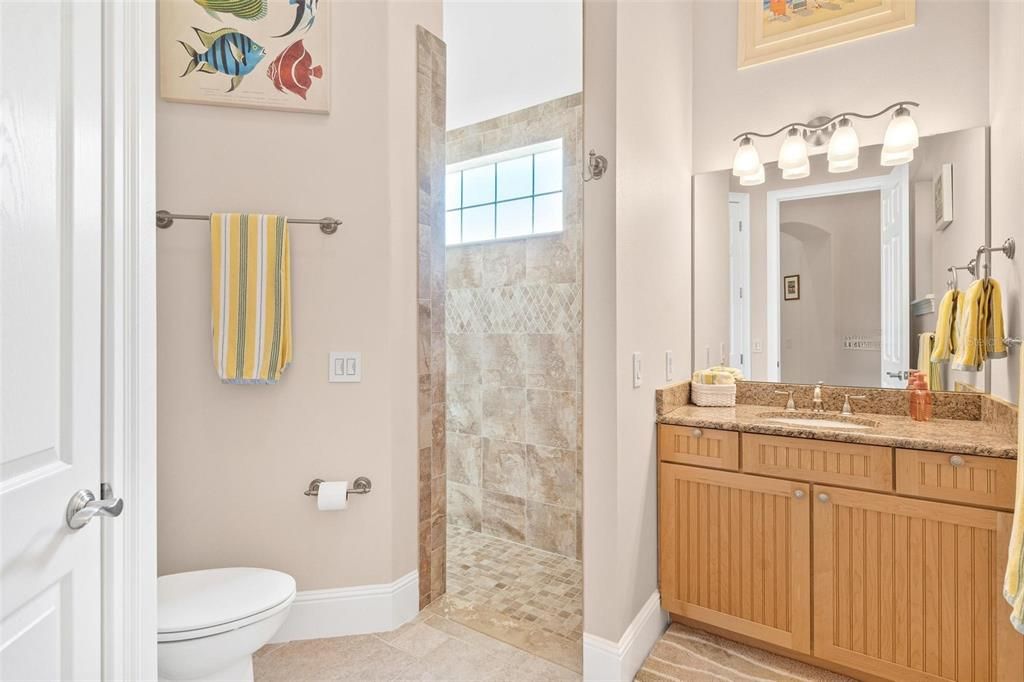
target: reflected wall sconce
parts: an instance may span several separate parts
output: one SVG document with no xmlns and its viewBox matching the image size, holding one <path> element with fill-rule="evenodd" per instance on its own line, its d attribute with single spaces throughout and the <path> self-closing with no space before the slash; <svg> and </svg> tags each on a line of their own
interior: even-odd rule
<svg viewBox="0 0 1024 682">
<path fill-rule="evenodd" d="M 807 123 L 790 123 L 770 133 L 744 132 L 732 139 L 740 143 L 734 158 L 732 174 L 739 178 L 741 186 L 761 185 L 765 180 L 764 167 L 752 138 L 771 138 L 786 130 L 788 132 L 778 154 L 778 165 L 784 179 L 798 179 L 807 177 L 810 172 L 808 141 L 816 146 L 828 143 L 827 157 L 829 173 L 842 173 L 858 169 L 860 142 L 851 118 L 868 120 L 877 118 L 889 112 L 893 112 L 885 133 L 880 161 L 882 166 L 894 166 L 910 162 L 919 143 L 918 129 L 908 107 L 918 107 L 919 103 L 901 100 L 875 113 L 866 115 L 855 112 L 845 112 L 832 117 L 819 117 Z"/>
</svg>

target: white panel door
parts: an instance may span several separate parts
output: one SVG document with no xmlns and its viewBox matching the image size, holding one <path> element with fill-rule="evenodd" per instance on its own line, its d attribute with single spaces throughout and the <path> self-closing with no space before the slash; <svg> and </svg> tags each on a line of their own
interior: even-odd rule
<svg viewBox="0 0 1024 682">
<path fill-rule="evenodd" d="M 101 405 L 101 3 L 69 0 L 0 0 L 0 680 L 96 680 L 101 678 L 101 605 L 100 524 L 97 519 L 75 532 L 65 524 L 65 509 L 71 495 L 81 488 L 100 493 Z"/>
<path fill-rule="evenodd" d="M 885 388 L 906 388 L 908 375 L 907 370 L 911 367 L 910 350 L 910 301 L 909 186 L 907 165 L 894 168 L 881 194 L 881 386 Z"/>
</svg>

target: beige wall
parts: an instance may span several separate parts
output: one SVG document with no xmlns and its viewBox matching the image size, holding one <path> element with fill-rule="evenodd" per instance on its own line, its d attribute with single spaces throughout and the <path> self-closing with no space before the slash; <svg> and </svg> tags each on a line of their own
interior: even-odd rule
<svg viewBox="0 0 1024 682">
<path fill-rule="evenodd" d="M 1008 335 L 1020 337 L 1024 331 L 1022 285 L 1022 263 L 1024 248 L 1024 222 L 1021 218 L 1021 180 L 1024 176 L 1024 4 L 1016 0 L 993 0 L 990 9 L 990 43 L 989 88 L 991 163 L 991 238 L 993 244 L 1001 244 L 1007 236 L 1013 236 L 1019 245 L 1017 260 L 1010 261 L 998 255 L 993 256 L 993 275 L 1002 283 Z M 991 390 L 995 395 L 1017 402 L 1020 389 L 1020 357 L 1022 348 L 1010 352 L 1009 360 L 997 361 L 1006 366 L 1002 371 L 992 371 Z"/>
<path fill-rule="evenodd" d="M 870 113 L 900 99 L 921 102 L 921 115 L 916 117 L 923 136 L 987 124 L 988 118 L 988 2 L 984 0 L 917 0 L 916 25 L 911 28 L 809 53 L 739 71 L 736 67 L 737 1 L 698 0 L 694 1 L 694 168 L 704 171 L 730 167 L 735 149 L 732 137 L 746 130 L 772 130 L 791 121 L 852 110 Z M 886 120 L 856 124 L 862 145 L 882 143 Z M 763 160 L 775 160 L 781 142 L 781 138 L 757 145 Z"/>
<path fill-rule="evenodd" d="M 693 180 L 693 197 L 706 197 L 706 200 L 695 201 L 693 208 L 694 241 L 693 246 L 696 256 L 693 261 L 693 316 L 699 323 L 693 325 L 693 348 L 695 369 L 721 364 L 729 364 L 731 295 L 730 288 L 730 237 L 731 233 L 729 196 L 731 176 L 728 172 L 697 174 Z M 726 348 L 725 362 L 721 363 L 722 345 Z"/>
<path fill-rule="evenodd" d="M 582 443 L 579 434 L 582 404 L 579 355 L 582 345 L 580 292 L 582 232 L 582 96 L 578 93 L 448 132 L 448 162 L 452 164 L 557 139 L 562 139 L 563 232 L 556 234 L 448 247 L 447 280 L 448 461 L 448 519 L 450 524 L 575 558 L 581 558 Z"/>
<path fill-rule="evenodd" d="M 585 2 L 584 80 L 586 146 L 608 155 L 611 171 L 603 180 L 585 184 L 586 243 L 584 253 L 584 439 L 586 446 L 586 471 L 584 487 L 584 631 L 615 642 L 657 587 L 657 542 L 654 389 L 665 383 L 664 352 L 674 350 L 677 377 L 689 374 L 690 153 L 691 5 L 684 3 L 608 3 L 598 0 Z M 642 387 L 633 389 L 631 353 L 641 352 L 645 361 Z"/>
<path fill-rule="evenodd" d="M 346 222 L 334 237 L 325 237 L 313 226 L 294 226 L 292 236 L 295 361 L 277 386 L 231 386 L 219 384 L 212 368 L 210 346 L 208 233 L 203 223 L 180 222 L 158 237 L 159 571 L 163 573 L 215 566 L 248 565 L 276 568 L 294 574 L 301 590 L 390 582 L 417 566 L 416 365 L 416 24 L 441 33 L 440 2 L 337 2 L 332 15 L 332 112 L 329 117 L 157 102 L 157 205 L 172 211 L 251 210 L 311 217 L 333 214 Z M 350 479 L 365 474 L 374 481 L 374 493 L 353 500 L 346 513 L 320 513 L 302 492 L 312 478 Z M 334 349 L 363 352 L 363 383 L 327 384 L 327 354 Z"/>
</svg>

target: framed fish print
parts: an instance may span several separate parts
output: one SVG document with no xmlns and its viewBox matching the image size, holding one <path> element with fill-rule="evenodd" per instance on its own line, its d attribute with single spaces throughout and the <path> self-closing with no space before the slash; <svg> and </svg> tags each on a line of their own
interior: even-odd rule
<svg viewBox="0 0 1024 682">
<path fill-rule="evenodd" d="M 161 96 L 168 101 L 316 113 L 330 113 L 330 22 L 331 0 L 160 0 L 159 49 Z"/>
<path fill-rule="evenodd" d="M 738 0 L 738 68 L 744 68 L 912 26 L 915 22 L 915 0 Z"/>
</svg>

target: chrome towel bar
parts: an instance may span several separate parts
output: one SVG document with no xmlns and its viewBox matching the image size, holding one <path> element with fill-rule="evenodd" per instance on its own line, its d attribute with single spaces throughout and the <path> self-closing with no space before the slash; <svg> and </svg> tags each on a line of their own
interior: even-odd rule
<svg viewBox="0 0 1024 682">
<path fill-rule="evenodd" d="M 156 227 L 163 229 L 168 229 L 173 225 L 175 220 L 184 220 L 209 221 L 210 215 L 194 214 L 179 214 L 171 213 L 165 210 L 158 210 L 156 213 Z M 316 224 L 320 226 L 320 230 L 326 235 L 334 235 L 343 221 L 330 217 L 325 217 L 320 219 L 288 218 L 288 224 Z"/>
<path fill-rule="evenodd" d="M 352 487 L 348 489 L 346 497 L 353 494 L 367 494 L 371 492 L 372 487 L 372 483 L 370 479 L 364 476 L 359 476 L 352 482 Z M 320 485 L 325 482 L 324 479 L 316 478 L 310 482 L 308 488 L 303 494 L 307 496 L 318 496 Z"/>
</svg>

